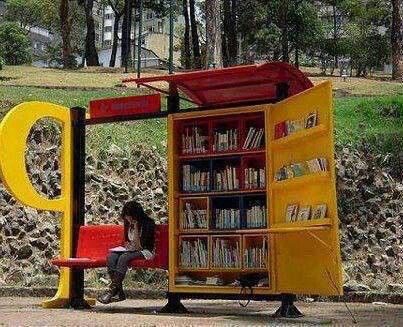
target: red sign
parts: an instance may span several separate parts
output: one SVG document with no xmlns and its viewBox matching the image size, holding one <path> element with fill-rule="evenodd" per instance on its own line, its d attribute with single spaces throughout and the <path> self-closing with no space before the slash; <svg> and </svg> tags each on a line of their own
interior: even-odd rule
<svg viewBox="0 0 403 327">
<path fill-rule="evenodd" d="M 151 94 L 153 95 L 132 96 L 128 97 L 112 98 L 96 100 L 90 101 L 90 114 L 91 118 L 106 118 L 136 115 L 140 114 L 160 112 L 161 108 L 161 98 L 160 94 Z"/>
</svg>

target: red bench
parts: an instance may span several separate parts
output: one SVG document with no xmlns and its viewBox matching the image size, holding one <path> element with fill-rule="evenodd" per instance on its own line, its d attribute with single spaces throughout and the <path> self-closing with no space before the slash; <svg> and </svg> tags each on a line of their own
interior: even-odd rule
<svg viewBox="0 0 403 327">
<path fill-rule="evenodd" d="M 85 269 L 102 267 L 106 267 L 106 258 L 111 248 L 121 246 L 124 242 L 124 230 L 122 225 L 95 225 L 93 226 L 81 226 L 79 230 L 78 244 L 75 257 L 66 259 L 62 258 L 51 259 L 51 263 L 59 267 L 66 267 L 80 269 Z M 151 268 L 168 269 L 168 224 L 155 225 L 155 254 L 154 258 L 150 260 L 142 259 L 135 259 L 130 262 L 130 267 L 135 268 Z"/>
</svg>

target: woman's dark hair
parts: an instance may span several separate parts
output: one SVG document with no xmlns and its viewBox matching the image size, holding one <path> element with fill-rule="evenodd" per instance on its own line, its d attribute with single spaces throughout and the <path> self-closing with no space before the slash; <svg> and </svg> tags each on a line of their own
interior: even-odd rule
<svg viewBox="0 0 403 327">
<path fill-rule="evenodd" d="M 128 201 L 130 202 L 126 202 L 123 208 L 122 213 L 122 217 L 129 216 L 137 219 L 140 224 L 145 220 L 149 218 L 145 212 L 144 211 L 143 207 L 138 202 L 134 201 Z"/>
</svg>

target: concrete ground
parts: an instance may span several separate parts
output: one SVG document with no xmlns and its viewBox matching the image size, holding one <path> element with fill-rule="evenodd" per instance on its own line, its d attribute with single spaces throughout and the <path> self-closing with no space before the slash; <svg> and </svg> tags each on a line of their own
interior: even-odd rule
<svg viewBox="0 0 403 327">
<path fill-rule="evenodd" d="M 62 309 L 44 310 L 38 304 L 44 299 L 36 298 L 0 298 L 0 326 L 210 326 L 226 325 L 235 326 L 270 325 L 276 326 L 326 325 L 350 326 L 354 324 L 343 303 L 326 303 L 320 302 L 308 303 L 298 302 L 297 306 L 306 316 L 295 320 L 287 319 L 274 319 L 269 316 L 278 308 L 278 303 L 253 302 L 246 308 L 242 308 L 236 301 L 209 301 L 191 300 L 183 302 L 192 313 L 183 315 L 169 314 L 159 314 L 155 312 L 166 302 L 162 300 L 129 300 L 111 305 L 98 305 L 91 310 L 81 311 L 76 311 L 68 309 Z M 366 304 L 358 303 L 348 303 L 349 307 L 356 317 L 359 326 L 403 326 L 403 305 L 395 305 L 383 303 Z"/>
</svg>

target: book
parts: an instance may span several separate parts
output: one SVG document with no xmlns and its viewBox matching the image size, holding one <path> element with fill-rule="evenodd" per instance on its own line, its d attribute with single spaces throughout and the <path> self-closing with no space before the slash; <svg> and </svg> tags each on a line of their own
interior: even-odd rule
<svg viewBox="0 0 403 327">
<path fill-rule="evenodd" d="M 238 240 L 234 242 L 229 239 L 223 238 L 216 238 L 213 243 L 213 247 L 212 251 L 213 259 L 212 263 L 214 267 L 219 268 L 240 268 L 240 260 L 239 253 L 240 245 Z"/>
<path fill-rule="evenodd" d="M 193 239 L 182 240 L 180 247 L 181 248 L 180 253 L 179 263 L 182 268 L 208 268 L 208 257 L 207 240 L 200 238 L 195 238 Z"/>
<path fill-rule="evenodd" d="M 310 217 L 311 211 L 311 207 L 309 206 L 301 206 L 299 209 L 297 220 L 300 221 L 304 221 L 309 220 L 311 216 Z"/>
<path fill-rule="evenodd" d="M 274 138 L 277 139 L 287 136 L 287 126 L 285 121 L 282 121 L 282 122 L 275 124 Z"/>
<path fill-rule="evenodd" d="M 298 209 L 299 205 L 297 204 L 289 204 L 286 209 L 286 214 L 285 221 L 288 222 L 292 222 L 296 221 L 298 212 Z"/>
<path fill-rule="evenodd" d="M 246 138 L 242 147 L 242 149 L 258 149 L 263 147 L 263 142 L 264 130 L 265 129 L 261 128 L 250 127 Z"/>
<path fill-rule="evenodd" d="M 208 150 L 208 138 L 207 133 L 203 131 L 200 127 L 196 126 L 190 127 L 185 128 L 181 136 L 182 140 L 182 154 L 191 154 L 206 153 Z"/>
<path fill-rule="evenodd" d="M 230 129 L 223 129 L 219 130 L 217 129 L 214 133 L 213 151 L 218 152 L 234 150 L 238 149 L 238 129 L 236 128 L 232 128 Z"/>
<path fill-rule="evenodd" d="M 119 247 L 115 247 L 108 250 L 111 252 L 125 252 L 129 251 L 128 249 L 122 246 L 117 246 Z"/>
<path fill-rule="evenodd" d="M 258 201 L 255 201 L 257 202 L 250 207 L 246 209 L 246 228 L 259 228 L 266 227 L 266 221 L 267 223 L 266 214 L 266 207 Z"/>
<path fill-rule="evenodd" d="M 321 219 L 326 217 L 327 209 L 327 205 L 325 204 L 317 204 L 312 211 L 311 219 Z"/>
<path fill-rule="evenodd" d="M 308 160 L 304 162 L 294 163 L 282 167 L 275 173 L 274 177 L 275 181 L 280 181 L 291 178 L 305 175 L 307 173 L 315 173 L 323 171 L 327 171 L 328 167 L 327 160 L 326 158 L 313 158 L 315 159 Z"/>
<path fill-rule="evenodd" d="M 255 168 L 251 167 L 249 168 L 245 168 L 244 171 L 244 188 L 247 189 L 258 189 L 265 188 L 266 184 L 265 179 L 265 169 L 263 168 Z"/>
<path fill-rule="evenodd" d="M 313 113 L 309 113 L 306 119 L 305 123 L 305 127 L 306 129 L 311 128 L 317 125 L 317 112 L 311 112 Z"/>
<path fill-rule="evenodd" d="M 244 268 L 267 268 L 267 260 L 268 256 L 267 245 L 267 240 L 266 238 L 262 238 L 262 242 L 261 246 L 254 245 L 249 247 L 244 250 L 244 258 L 243 262 L 244 264 Z"/>
<path fill-rule="evenodd" d="M 210 172 L 205 168 L 202 169 L 196 166 L 188 164 L 184 164 L 182 167 L 182 190 L 186 192 L 203 192 L 210 191 Z"/>
<path fill-rule="evenodd" d="M 215 228 L 218 229 L 239 229 L 240 227 L 240 209 L 234 208 L 229 208 L 225 209 L 215 209 Z"/>
<path fill-rule="evenodd" d="M 183 229 L 207 229 L 208 227 L 207 213 L 207 209 L 201 209 L 195 208 L 193 204 L 189 202 L 187 202 L 186 204 L 185 202 L 185 207 L 182 213 L 180 221 L 180 227 Z"/>
</svg>

